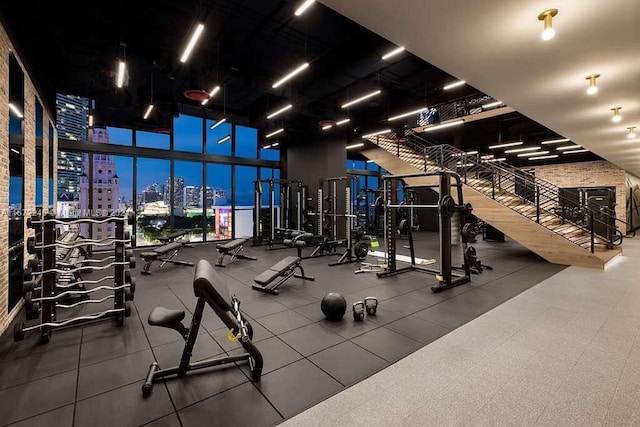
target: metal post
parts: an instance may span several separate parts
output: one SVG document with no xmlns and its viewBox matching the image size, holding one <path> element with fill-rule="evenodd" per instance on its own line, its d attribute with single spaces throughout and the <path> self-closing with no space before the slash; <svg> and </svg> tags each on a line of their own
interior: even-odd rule
<svg viewBox="0 0 640 427">
<path fill-rule="evenodd" d="M 324 236 L 323 223 L 324 214 L 323 209 L 323 188 L 318 188 L 317 211 L 316 217 L 317 223 L 317 236 Z"/>
<path fill-rule="evenodd" d="M 396 272 L 396 230 L 397 210 L 393 208 L 385 208 L 385 228 L 387 251 L 387 271 L 392 272 Z M 392 205 L 397 204 L 397 179 L 389 179 L 385 181 L 385 205 Z"/>
<path fill-rule="evenodd" d="M 270 234 L 269 239 L 271 243 L 275 238 L 275 223 L 276 219 L 275 198 L 275 186 L 272 178 L 269 182 L 269 190 L 270 198 L 269 207 L 271 215 L 270 222 Z"/>
<path fill-rule="evenodd" d="M 255 241 L 261 237 L 261 231 L 260 222 L 261 214 L 260 216 L 261 208 L 261 181 L 255 181 L 254 198 L 254 232 L 253 232 Z M 215 231 L 215 205 L 214 207 L 214 233 Z M 213 195 L 215 203 L 215 189 Z"/>
<path fill-rule="evenodd" d="M 332 201 L 332 229 L 333 233 L 331 237 L 332 240 L 337 240 L 337 225 L 336 216 L 335 216 L 337 212 L 337 181 L 333 181 L 332 184 L 332 195 L 331 193 Z"/>
<path fill-rule="evenodd" d="M 115 222 L 116 230 L 115 234 L 117 241 L 115 244 L 115 252 L 114 260 L 116 264 L 114 267 L 114 286 L 117 288 L 124 286 L 124 263 L 126 258 L 125 255 L 125 245 L 124 241 L 125 231 L 125 222 L 116 220 Z M 120 288 L 115 291 L 114 298 L 114 309 L 124 309 L 125 305 L 125 301 L 124 294 L 125 296 L 124 288 Z"/>
<path fill-rule="evenodd" d="M 540 223 L 540 189 L 538 185 L 536 185 L 536 222 L 539 223 Z"/>
<path fill-rule="evenodd" d="M 492 199 L 496 200 L 495 199 L 495 175 L 493 170 L 492 169 L 491 176 L 492 194 Z"/>
<path fill-rule="evenodd" d="M 591 253 L 595 253 L 595 244 L 594 237 L 595 239 L 594 232 L 594 216 L 592 211 L 590 211 L 589 214 L 589 218 L 590 238 L 590 249 Z"/>
<path fill-rule="evenodd" d="M 440 274 L 442 277 L 442 282 L 446 287 L 452 284 L 452 267 L 451 246 L 452 242 L 451 231 L 451 217 L 440 211 L 439 213 L 440 225 Z M 440 195 L 440 201 L 446 195 L 450 196 L 451 190 L 451 182 L 449 174 L 442 174 L 440 177 L 440 187 L 439 191 Z"/>
</svg>

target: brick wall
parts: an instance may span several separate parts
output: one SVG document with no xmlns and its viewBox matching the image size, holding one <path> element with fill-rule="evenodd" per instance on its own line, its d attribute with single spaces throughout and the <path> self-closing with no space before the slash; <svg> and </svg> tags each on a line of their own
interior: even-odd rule
<svg viewBox="0 0 640 427">
<path fill-rule="evenodd" d="M 626 174 L 624 170 L 607 161 L 597 161 L 551 165 L 543 165 L 535 167 L 535 176 L 558 186 L 567 188 L 576 187 L 616 186 L 616 215 L 618 219 L 625 221 L 626 214 L 625 212 L 627 188 L 626 187 Z"/>
<path fill-rule="evenodd" d="M 8 196 L 9 170 L 9 111 L 7 106 L 9 101 L 9 52 L 13 51 L 13 46 L 4 28 L 0 25 L 0 54 L 3 58 L 0 62 L 0 95 L 3 99 L 0 103 L 0 214 L 0 270 L 0 333 L 6 330 L 22 307 L 22 303 L 17 305 L 8 313 L 8 219 L 7 215 L 9 200 Z M 24 162 L 24 212 L 35 211 L 35 161 L 36 149 L 35 126 L 35 114 L 36 96 L 44 106 L 42 99 L 38 94 L 21 59 L 16 54 L 16 58 L 24 71 Z M 43 128 L 44 132 L 43 141 L 44 154 L 43 169 L 44 186 L 43 203 L 48 202 L 48 161 L 50 155 L 57 159 L 57 133 L 54 137 L 54 152 L 50 153 L 48 147 L 49 143 L 48 134 L 49 122 L 55 124 L 55 117 L 47 108 L 43 107 Z M 27 229 L 25 224 L 25 238 L 33 234 L 33 230 Z M 28 258 L 25 251 L 25 265 Z M 54 178 L 56 172 L 54 167 Z M 54 199 L 56 194 L 54 190 Z"/>
</svg>

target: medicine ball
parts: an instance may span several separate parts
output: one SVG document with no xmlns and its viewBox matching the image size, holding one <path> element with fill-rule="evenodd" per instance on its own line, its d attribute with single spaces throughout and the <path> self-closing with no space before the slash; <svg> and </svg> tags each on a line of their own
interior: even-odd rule
<svg viewBox="0 0 640 427">
<path fill-rule="evenodd" d="M 324 296 L 321 302 L 321 310 L 328 320 L 337 321 L 341 319 L 344 315 L 346 311 L 347 304 L 345 299 L 340 293 L 331 292 Z"/>
</svg>

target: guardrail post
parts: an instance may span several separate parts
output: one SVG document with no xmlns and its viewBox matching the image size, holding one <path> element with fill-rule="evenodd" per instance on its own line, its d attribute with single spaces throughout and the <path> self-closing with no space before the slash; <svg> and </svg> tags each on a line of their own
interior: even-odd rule
<svg viewBox="0 0 640 427">
<path fill-rule="evenodd" d="M 590 238 L 590 249 L 591 253 L 595 253 L 595 244 L 594 237 L 595 239 L 594 226 L 594 219 L 593 212 L 589 211 L 589 218 Z"/>
<path fill-rule="evenodd" d="M 494 170 L 492 170 L 491 176 L 492 194 L 492 199 L 496 200 L 495 199 L 495 177 Z"/>
<path fill-rule="evenodd" d="M 540 223 L 540 190 L 538 185 L 536 185 L 536 222 L 539 223 Z"/>
</svg>

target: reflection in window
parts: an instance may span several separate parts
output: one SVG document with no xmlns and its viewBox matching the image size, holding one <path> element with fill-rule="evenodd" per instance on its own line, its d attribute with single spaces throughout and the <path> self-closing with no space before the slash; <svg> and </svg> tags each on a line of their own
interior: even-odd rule
<svg viewBox="0 0 640 427">
<path fill-rule="evenodd" d="M 250 166 L 235 166 L 235 218 L 234 229 L 236 237 L 245 236 L 251 236 L 253 233 L 253 212 L 254 182 L 257 178 L 257 168 Z"/>
<path fill-rule="evenodd" d="M 174 119 L 174 150 L 192 152 L 202 153 L 203 143 L 203 119 L 197 117 L 185 115 L 181 115 Z"/>
<path fill-rule="evenodd" d="M 170 134 L 152 132 L 136 131 L 136 146 L 146 148 L 164 149 L 166 150 L 170 149 Z"/>
<path fill-rule="evenodd" d="M 166 160 L 137 157 L 137 186 L 136 203 L 137 225 L 136 230 L 137 246 L 151 245 L 159 243 L 158 238 L 170 234 L 170 213 L 169 204 L 171 187 L 170 176 L 170 161 Z"/>
<path fill-rule="evenodd" d="M 236 126 L 235 134 L 236 141 L 235 150 L 236 148 L 235 155 L 237 157 L 251 158 L 253 159 L 257 158 L 257 129 L 241 126 Z"/>
<path fill-rule="evenodd" d="M 232 136 L 232 126 L 227 121 L 211 129 L 211 126 L 217 122 L 213 120 L 206 120 L 206 153 L 225 156 L 230 156 L 232 153 L 232 138 L 224 140 L 228 136 Z"/>
<path fill-rule="evenodd" d="M 190 230 L 188 235 L 189 241 L 203 241 L 203 234 L 202 230 L 203 226 L 203 164 L 198 162 L 176 161 L 174 163 L 173 211 L 174 217 L 174 230 Z"/>
<path fill-rule="evenodd" d="M 228 239 L 232 238 L 231 192 L 231 166 L 219 164 L 207 164 L 206 175 L 207 179 L 206 186 L 205 198 L 207 221 L 207 240 L 213 240 Z"/>
</svg>

